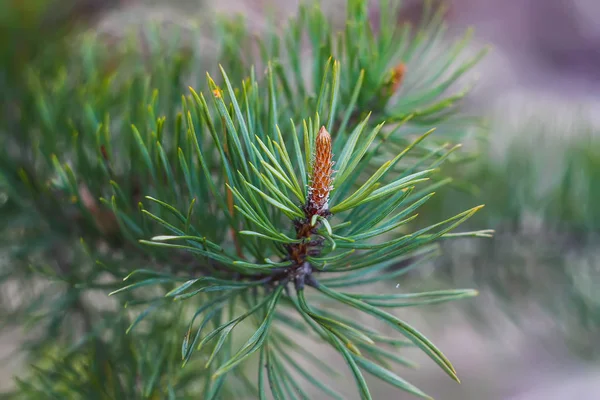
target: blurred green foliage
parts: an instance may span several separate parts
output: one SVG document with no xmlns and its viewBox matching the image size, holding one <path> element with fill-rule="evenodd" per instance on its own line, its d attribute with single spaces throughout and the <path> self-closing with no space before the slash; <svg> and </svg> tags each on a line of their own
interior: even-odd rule
<svg viewBox="0 0 600 400">
<path fill-rule="evenodd" d="M 434 279 L 459 285 L 473 285 L 483 291 L 489 290 L 501 300 L 502 308 L 516 320 L 530 316 L 524 310 L 538 307 L 554 320 L 556 332 L 561 332 L 578 355 L 589 358 L 600 354 L 597 338 L 600 334 L 600 291 L 593 289 L 600 287 L 600 263 L 597 250 L 600 243 L 600 209 L 597 205 L 600 198 L 600 131 L 587 114 L 566 111 L 561 115 L 544 116 L 543 108 L 532 116 L 519 118 L 517 123 L 509 124 L 499 118 L 491 125 L 488 139 L 479 143 L 482 156 L 469 165 L 462 165 L 452 173 L 459 181 L 470 183 L 461 191 L 455 186 L 442 189 L 443 195 L 433 199 L 427 206 L 427 219 L 458 210 L 457 205 L 474 196 L 487 207 L 465 224 L 478 227 L 483 224 L 497 231 L 493 240 L 475 243 L 449 243 L 443 248 L 446 256 L 437 263 Z M 486 311 L 475 305 L 470 306 L 480 322 L 485 320 Z"/>
</svg>

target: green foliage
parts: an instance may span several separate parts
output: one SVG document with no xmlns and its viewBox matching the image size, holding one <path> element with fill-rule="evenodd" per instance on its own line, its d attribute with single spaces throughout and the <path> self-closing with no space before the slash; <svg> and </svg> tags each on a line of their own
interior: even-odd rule
<svg viewBox="0 0 600 400">
<path fill-rule="evenodd" d="M 447 256 L 437 262 L 434 281 L 446 285 L 468 285 L 493 294 L 495 300 L 509 316 L 518 322 L 531 317 L 522 310 L 534 305 L 554 321 L 555 331 L 563 336 L 579 356 L 587 358 L 597 357 L 600 349 L 595 339 L 600 332 L 600 296 L 593 288 L 600 284 L 597 259 L 598 235 L 600 224 L 597 203 L 600 180 L 598 130 L 583 109 L 576 112 L 549 116 L 547 112 L 528 116 L 510 126 L 504 113 L 493 122 L 491 137 L 482 151 L 488 154 L 455 174 L 459 179 L 472 183 L 477 189 L 474 195 L 465 191 L 446 190 L 425 205 L 421 223 L 426 225 L 442 215 L 458 212 L 460 204 L 474 197 L 486 205 L 486 212 L 478 214 L 465 225 L 488 226 L 498 231 L 493 241 L 482 241 L 475 245 L 458 242 L 448 243 L 443 250 Z M 484 323 L 490 310 L 469 305 L 477 319 L 477 326 L 495 325 Z M 417 276 L 419 288 L 423 280 Z"/>
<path fill-rule="evenodd" d="M 517 229 L 526 215 L 534 215 L 555 230 L 578 232 L 597 232 L 600 227 L 600 216 L 595 205 L 600 177 L 598 158 L 600 147 L 597 130 L 587 116 L 578 114 L 573 117 L 576 122 L 568 123 L 568 115 L 563 116 L 564 121 L 542 120 L 543 116 L 533 116 L 511 128 L 503 121 L 494 122 L 492 136 L 507 138 L 504 146 L 498 145 L 496 138 L 494 143 L 486 142 L 481 148 L 489 157 L 482 157 L 476 162 L 453 174 L 460 180 L 470 182 L 475 189 L 469 192 L 451 191 L 435 200 L 429 215 L 437 209 L 445 213 L 457 211 L 456 205 L 475 194 L 488 208 L 488 212 L 479 216 L 477 223 L 493 224 L 508 223 L 508 229 Z"/>
<path fill-rule="evenodd" d="M 417 230 L 409 230 L 418 210 L 445 181 L 438 168 L 458 147 L 436 144 L 431 125 L 445 124 L 449 131 L 469 121 L 455 114 L 466 91 L 450 92 L 452 86 L 480 56 L 460 63 L 463 40 L 430 62 L 432 47 L 444 37 L 440 13 L 424 16 L 424 25 L 414 32 L 395 23 L 396 9 L 383 1 L 378 33 L 372 29 L 365 0 L 349 0 L 346 30 L 335 33 L 317 7 L 305 5 L 282 33 L 270 33 L 258 40 L 258 52 L 249 51 L 250 34 L 240 25 L 222 25 L 218 53 L 222 66 L 199 84 L 197 72 L 208 70 L 198 53 L 176 46 L 178 37 L 161 38 L 156 29 L 131 39 L 124 51 L 105 51 L 105 37 L 84 37 L 68 60 L 58 60 L 52 76 L 30 67 L 24 72 L 28 88 L 17 104 L 17 116 L 0 127 L 0 170 L 2 247 L 9 261 L 0 265 L 3 285 L 16 287 L 17 295 L 0 302 L 6 321 L 32 329 L 25 348 L 33 368 L 18 384 L 14 398 L 178 398 L 216 398 L 243 397 L 310 398 L 305 382 L 334 399 L 342 396 L 327 387 L 333 368 L 312 355 L 312 343 L 327 342 L 340 353 L 355 378 L 361 398 L 371 399 L 363 372 L 424 399 L 428 396 L 393 372 L 392 364 L 412 365 L 395 353 L 403 346 L 417 346 L 456 381 L 458 375 L 448 359 L 424 335 L 390 311 L 397 308 L 439 303 L 474 296 L 474 290 L 449 290 L 421 293 L 357 293 L 356 287 L 395 280 L 438 253 L 437 240 L 459 236 L 488 237 L 491 231 L 451 232 L 482 207 L 475 207 Z M 318 187 L 317 163 L 332 160 L 321 144 L 330 140 L 322 125 L 331 133 L 334 165 L 333 187 Z M 342 314 L 346 311 L 381 320 L 403 338 L 391 337 Z M 314 208 L 317 189 L 328 192 L 328 206 Z M 306 63 L 302 43 L 307 35 L 311 64 Z M 140 44 L 151 44 L 142 54 L 130 51 Z M 399 77 L 399 64 L 406 64 L 405 76 Z M 389 269 L 401 262 L 408 265 L 401 269 Z"/>
</svg>

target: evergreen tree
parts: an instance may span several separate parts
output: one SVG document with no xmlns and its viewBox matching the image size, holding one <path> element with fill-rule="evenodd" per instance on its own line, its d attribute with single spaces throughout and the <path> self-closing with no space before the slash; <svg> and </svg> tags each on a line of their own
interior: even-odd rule
<svg viewBox="0 0 600 400">
<path fill-rule="evenodd" d="M 424 228 L 414 228 L 415 212 L 450 180 L 439 172 L 445 161 L 461 161 L 465 156 L 447 143 L 477 121 L 460 113 L 460 102 L 468 89 L 456 90 L 456 83 L 485 53 L 464 57 L 469 34 L 441 53 L 438 48 L 446 41 L 442 10 L 425 9 L 421 26 L 398 25 L 398 6 L 382 0 L 376 22 L 369 15 L 366 0 L 348 0 L 346 29 L 336 32 L 316 4 L 305 5 L 285 27 L 257 38 L 246 30 L 242 20 L 216 22 L 220 67 L 209 64 L 202 52 L 180 43 L 198 32 L 164 32 L 154 27 L 110 47 L 106 37 L 88 34 L 78 39 L 63 59 L 47 55 L 19 71 L 22 83 L 0 125 L 0 243 L 8 259 L 0 264 L 3 288 L 0 304 L 5 323 L 30 329 L 21 349 L 31 367 L 16 382 L 13 399 L 181 399 L 276 398 L 311 398 L 307 384 L 321 391 L 323 397 L 343 398 L 330 387 L 337 369 L 294 339 L 328 343 L 340 353 L 355 379 L 361 399 L 371 399 L 364 372 L 419 397 L 429 397 L 393 371 L 412 364 L 397 354 L 406 346 L 418 347 L 452 378 L 459 381 L 450 360 L 421 333 L 392 313 L 395 308 L 444 302 L 476 295 L 472 289 L 405 294 L 395 285 L 403 275 L 439 254 L 437 241 L 458 236 L 488 237 L 491 231 L 452 232 L 482 207 L 478 206 Z M 349 310 L 386 322 L 397 334 L 391 337 L 343 313 Z M 387 283 L 385 293 L 371 293 L 369 284 Z M 210 71 L 201 82 L 198 71 Z"/>
</svg>

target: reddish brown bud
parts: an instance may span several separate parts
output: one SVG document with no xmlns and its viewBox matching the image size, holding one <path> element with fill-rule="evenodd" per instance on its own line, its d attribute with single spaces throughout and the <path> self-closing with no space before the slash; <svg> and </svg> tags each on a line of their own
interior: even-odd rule
<svg viewBox="0 0 600 400">
<path fill-rule="evenodd" d="M 329 194 L 332 187 L 332 165 L 331 137 L 324 126 L 319 131 L 316 139 L 313 166 L 311 186 L 309 190 L 308 212 L 310 216 L 317 214 L 323 215 L 328 209 Z"/>
<path fill-rule="evenodd" d="M 85 184 L 79 184 L 79 192 L 82 205 L 85 207 L 92 216 L 98 229 L 103 233 L 109 235 L 118 232 L 120 228 L 113 212 L 99 207 L 94 197 Z"/>
<path fill-rule="evenodd" d="M 109 161 L 109 158 L 108 153 L 105 146 L 103 145 L 102 144 L 100 148 L 102 156 L 105 161 Z"/>
<path fill-rule="evenodd" d="M 391 96 L 395 94 L 399 88 L 403 81 L 406 71 L 406 67 L 404 63 L 400 63 L 391 70 L 391 75 L 387 85 L 386 86 L 387 96 Z"/>
<path fill-rule="evenodd" d="M 392 93 L 395 93 L 401 84 L 403 80 L 406 71 L 406 67 L 404 63 L 400 63 L 393 69 L 392 74 Z"/>
</svg>

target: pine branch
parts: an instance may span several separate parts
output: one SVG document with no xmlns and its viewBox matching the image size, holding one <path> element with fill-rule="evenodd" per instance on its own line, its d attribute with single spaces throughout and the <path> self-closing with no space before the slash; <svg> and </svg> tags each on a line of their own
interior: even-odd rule
<svg viewBox="0 0 600 400">
<path fill-rule="evenodd" d="M 37 365 L 52 366 L 33 370 L 30 379 L 19 381 L 18 394 L 35 399 L 43 394 L 60 398 L 221 398 L 251 391 L 263 399 L 269 389 L 276 398 L 296 398 L 304 393 L 291 369 L 303 376 L 309 383 L 335 398 L 313 371 L 298 364 L 297 358 L 311 358 L 279 329 L 283 326 L 332 346 L 344 358 L 354 376 L 362 398 L 370 398 L 364 371 L 416 396 L 427 396 L 391 370 L 390 362 L 411 365 L 394 351 L 410 342 L 422 350 L 456 381 L 457 373 L 443 354 L 426 337 L 386 309 L 439 303 L 474 296 L 474 290 L 400 294 L 392 287 L 380 295 L 347 293 L 345 288 L 393 280 L 438 254 L 436 242 L 454 237 L 488 237 L 491 231 L 452 232 L 480 209 L 481 205 L 422 228 L 414 228 L 416 213 L 447 180 L 439 172 L 445 161 L 457 154 L 458 146 L 437 143 L 429 123 L 452 121 L 463 93 L 445 94 L 476 60 L 458 61 L 464 42 L 444 54 L 438 63 L 426 63 L 429 51 L 443 36 L 439 13 L 425 19 L 425 24 L 413 33 L 396 25 L 393 8 L 380 14 L 377 31 L 370 24 L 365 1 L 350 0 L 345 31 L 335 33 L 318 7 L 304 6 L 279 37 L 274 32 L 259 40 L 260 55 L 247 54 L 240 44 L 253 38 L 240 26 L 222 37 L 221 67 L 180 98 L 182 79 L 190 71 L 205 71 L 196 57 L 152 39 L 144 55 L 123 53 L 122 69 L 104 68 L 113 62 L 95 38 L 86 38 L 74 59 L 84 66 L 57 65 L 53 78 L 46 78 L 33 68 L 27 70 L 29 90 L 21 95 L 18 135 L 13 125 L 1 128 L 11 133 L 0 138 L 0 188 L 10 197 L 0 213 L 17 213 L 24 221 L 0 228 L 16 243 L 3 284 L 18 282 L 23 294 L 35 278 L 49 280 L 56 296 L 40 316 L 24 319 L 41 330 L 31 353 Z M 345 306 L 391 324 L 404 339 L 389 337 L 333 311 Z M 61 311 L 65 304 L 84 315 L 86 330 L 72 349 Z M 82 309 L 78 296 L 95 291 L 111 294 L 110 300 Z M 44 268 L 48 248 L 68 255 L 61 269 Z M 48 299 L 39 295 L 21 308 L 21 315 L 38 308 Z M 258 383 L 243 369 L 258 357 Z M 310 66 L 302 61 L 304 34 L 312 53 Z M 316 298 L 335 303 L 326 309 L 317 306 Z M 51 348 L 56 358 L 46 356 L 42 348 Z M 387 269 L 398 263 L 406 263 L 402 270 Z M 259 65 L 266 65 L 265 74 L 255 74 Z M 139 36 L 129 44 L 138 48 Z M 80 364 L 94 366 L 81 372 Z"/>
</svg>

